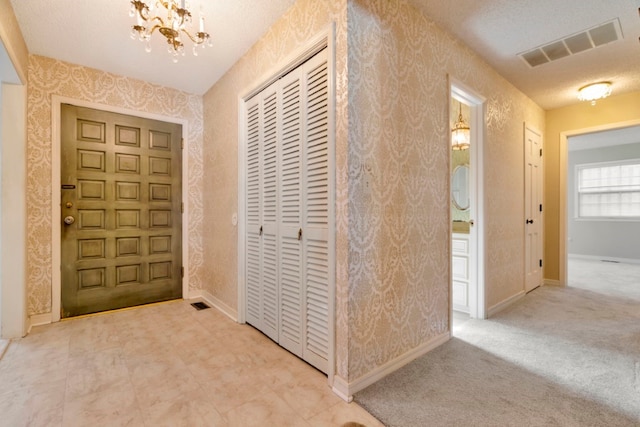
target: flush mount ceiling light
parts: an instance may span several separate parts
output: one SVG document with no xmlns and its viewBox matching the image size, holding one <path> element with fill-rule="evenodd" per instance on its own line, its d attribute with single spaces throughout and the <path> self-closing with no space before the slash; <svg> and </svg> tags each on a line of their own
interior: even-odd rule
<svg viewBox="0 0 640 427">
<path fill-rule="evenodd" d="M 464 120 L 462 116 L 461 109 L 462 103 L 460 103 L 459 117 L 452 130 L 452 150 L 464 150 L 469 148 L 470 136 L 470 129 Z"/>
<path fill-rule="evenodd" d="M 188 8 L 186 0 L 153 0 L 150 6 L 140 0 L 131 0 L 130 17 L 135 17 L 137 21 L 132 27 L 131 38 L 146 42 L 146 51 L 151 52 L 151 36 L 157 29 L 159 34 L 165 37 L 168 45 L 168 52 L 173 55 L 173 62 L 177 62 L 180 55 L 184 56 L 184 46 L 181 36 L 186 36 L 194 43 L 193 54 L 197 57 L 197 47 L 212 46 L 210 36 L 204 29 L 204 17 L 200 13 L 199 22 L 199 31 L 193 32 L 190 28 L 192 21 L 192 15 Z"/>
<path fill-rule="evenodd" d="M 582 101 L 590 101 L 592 105 L 595 105 L 597 100 L 605 98 L 611 94 L 611 82 L 599 82 L 587 85 L 579 89 L 578 99 Z"/>
</svg>

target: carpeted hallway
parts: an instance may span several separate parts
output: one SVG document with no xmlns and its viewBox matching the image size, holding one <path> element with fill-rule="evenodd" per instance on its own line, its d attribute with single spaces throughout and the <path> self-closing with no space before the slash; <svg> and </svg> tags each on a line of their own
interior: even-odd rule
<svg viewBox="0 0 640 427">
<path fill-rule="evenodd" d="M 532 292 L 518 302 L 489 320 L 469 320 L 455 328 L 454 339 L 357 394 L 355 400 L 388 426 L 640 426 L 640 291 L 640 265 L 624 265 L 624 274 L 604 274 L 597 263 L 589 266 L 571 262 L 569 271 L 571 288 L 542 287 Z M 589 282 L 589 276 L 605 282 L 600 287 Z M 574 274 L 585 269 L 592 269 L 590 274 Z M 629 294 L 624 293 L 625 286 L 633 288 Z"/>
</svg>

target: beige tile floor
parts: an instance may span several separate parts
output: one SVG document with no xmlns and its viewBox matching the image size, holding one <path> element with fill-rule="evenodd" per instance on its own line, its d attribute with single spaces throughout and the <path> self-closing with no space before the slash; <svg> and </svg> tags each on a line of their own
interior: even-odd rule
<svg viewBox="0 0 640 427">
<path fill-rule="evenodd" d="M 34 328 L 26 338 L 12 341 L 0 362 L 0 426 L 244 426 L 341 426 L 351 421 L 371 427 L 383 425 L 355 403 L 347 404 L 332 393 L 327 385 L 325 376 L 275 344 L 250 326 L 236 324 L 214 308 L 198 311 L 185 301 L 175 301 L 65 321 Z"/>
</svg>

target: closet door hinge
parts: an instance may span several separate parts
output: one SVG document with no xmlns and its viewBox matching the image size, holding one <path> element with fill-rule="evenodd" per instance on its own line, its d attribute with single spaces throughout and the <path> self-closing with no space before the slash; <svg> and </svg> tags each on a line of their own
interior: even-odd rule
<svg viewBox="0 0 640 427">
<path fill-rule="evenodd" d="M 184 138 L 181 138 L 181 142 L 180 145 L 181 149 L 184 149 Z"/>
<path fill-rule="evenodd" d="M 542 156 L 542 147 L 539 151 L 540 155 L 541 158 Z"/>
<path fill-rule="evenodd" d="M 543 211 L 542 206 L 542 204 L 540 204 L 539 207 L 539 211 L 542 212 Z"/>
<path fill-rule="evenodd" d="M 542 267 L 543 266 L 542 259 L 540 259 L 539 262 L 539 267 Z"/>
</svg>

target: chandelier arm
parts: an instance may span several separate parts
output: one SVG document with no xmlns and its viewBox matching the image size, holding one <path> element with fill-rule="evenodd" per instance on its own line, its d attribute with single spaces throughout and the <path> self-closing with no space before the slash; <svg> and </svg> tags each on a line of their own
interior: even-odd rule
<svg viewBox="0 0 640 427">
<path fill-rule="evenodd" d="M 159 29 L 164 27 L 164 24 L 156 24 L 149 30 L 148 35 L 151 36 L 156 29 Z"/>
<path fill-rule="evenodd" d="M 193 43 L 198 44 L 202 44 L 207 37 L 209 35 L 206 33 L 201 33 L 199 32 L 195 34 L 203 34 L 207 36 L 203 36 L 202 39 L 195 37 L 191 34 L 185 29 L 180 29 L 180 31 L 186 35 Z"/>
<path fill-rule="evenodd" d="M 156 21 L 160 23 L 159 24 L 155 24 L 154 27 L 164 27 L 166 26 L 164 21 L 161 17 L 157 16 L 155 16 L 146 20 L 150 22 Z"/>
</svg>

